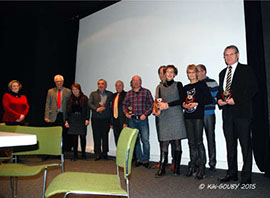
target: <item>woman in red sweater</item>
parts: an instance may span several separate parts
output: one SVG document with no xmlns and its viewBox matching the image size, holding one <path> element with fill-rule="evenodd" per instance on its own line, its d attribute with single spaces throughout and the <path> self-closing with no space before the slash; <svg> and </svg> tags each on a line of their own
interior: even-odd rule
<svg viewBox="0 0 270 198">
<path fill-rule="evenodd" d="M 25 117 L 28 113 L 29 109 L 29 107 L 26 96 L 20 94 L 19 92 L 22 87 L 21 83 L 20 82 L 16 80 L 12 80 L 8 85 L 9 91 L 3 95 L 3 99 L 2 99 L 4 111 L 3 119 L 2 121 L 7 125 L 23 125 L 24 122 L 25 124 Z"/>
</svg>

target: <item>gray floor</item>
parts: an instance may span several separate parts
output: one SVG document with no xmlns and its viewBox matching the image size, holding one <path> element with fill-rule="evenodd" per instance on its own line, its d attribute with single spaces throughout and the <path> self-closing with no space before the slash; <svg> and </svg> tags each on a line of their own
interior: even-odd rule
<svg viewBox="0 0 270 198">
<path fill-rule="evenodd" d="M 167 175 L 161 178 L 154 178 L 154 174 L 158 170 L 154 169 L 147 169 L 144 167 L 133 167 L 131 181 L 131 197 L 134 198 L 158 198 L 176 198 L 180 197 L 197 198 L 199 197 L 204 198 L 214 197 L 212 198 L 222 197 L 265 198 L 270 198 L 270 178 L 266 177 L 262 174 L 253 174 L 253 186 L 237 186 L 237 182 L 225 184 L 220 184 L 216 179 L 225 175 L 225 170 L 218 170 L 214 173 L 207 170 L 207 174 L 205 179 L 199 181 L 192 178 L 185 178 L 183 174 L 187 171 L 187 166 L 181 166 L 181 176 L 177 177 L 172 177 L 168 171 Z M 73 162 L 66 158 L 65 165 L 65 170 L 68 171 L 93 172 L 98 173 L 115 173 L 115 159 L 113 158 L 106 160 L 94 161 L 92 157 L 89 161 L 81 160 Z M 39 174 L 38 176 L 27 178 L 19 178 L 18 187 L 18 198 L 37 198 L 42 196 L 42 183 L 43 175 Z M 0 198 L 6 198 L 10 197 L 9 178 L 0 178 Z M 54 168 L 49 170 L 48 175 L 48 183 L 58 174 L 61 172 L 59 168 Z M 40 163 L 40 159 L 35 157 L 29 158 L 21 158 L 24 163 L 36 164 Z M 89 196 L 81 196 L 71 195 L 70 198 L 81 197 L 91 197 Z M 56 159 L 48 159 L 47 162 L 51 162 L 56 161 Z M 59 198 L 63 195 L 58 195 L 53 198 Z M 94 197 L 104 197 L 102 196 L 91 196 Z M 243 189 L 246 188 L 253 188 L 251 189 Z"/>
</svg>

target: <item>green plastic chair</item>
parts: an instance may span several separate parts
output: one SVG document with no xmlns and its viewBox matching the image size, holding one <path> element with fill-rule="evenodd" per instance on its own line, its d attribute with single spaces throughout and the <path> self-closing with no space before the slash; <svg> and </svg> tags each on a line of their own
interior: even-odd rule
<svg viewBox="0 0 270 198">
<path fill-rule="evenodd" d="M 5 131 L 12 132 L 30 134 L 36 135 L 38 143 L 32 146 L 21 146 L 13 148 L 13 155 L 17 156 L 24 155 L 46 155 L 61 156 L 61 162 L 57 163 L 46 164 L 38 165 L 29 165 L 17 163 L 12 163 L 4 164 L 0 165 L 0 177 L 10 177 L 12 197 L 17 196 L 17 177 L 32 176 L 36 175 L 44 170 L 43 192 L 42 196 L 43 198 L 45 194 L 47 175 L 47 168 L 50 167 L 61 166 L 63 173 L 64 171 L 64 157 L 62 153 L 62 127 L 34 127 L 16 126 L 14 131 L 13 128 L 11 128 L 15 126 L 11 126 Z M 0 131 L 3 131 L 5 129 L 0 127 Z M 15 184 L 15 194 L 14 191 L 14 182 Z"/>
<path fill-rule="evenodd" d="M 100 174 L 77 172 L 68 172 L 62 173 L 55 177 L 51 183 L 49 184 L 45 194 L 46 198 L 54 195 L 60 193 L 65 193 L 64 198 L 68 197 L 70 194 L 93 195 L 101 195 L 120 196 L 124 196 L 129 197 L 129 176 L 131 172 L 131 166 L 133 153 L 138 133 L 138 130 L 125 127 L 122 131 L 119 138 L 117 146 L 116 156 L 117 174 Z M 123 168 L 124 172 L 124 176 L 126 183 L 126 189 L 122 188 L 121 183 L 119 171 L 119 167 Z"/>
</svg>

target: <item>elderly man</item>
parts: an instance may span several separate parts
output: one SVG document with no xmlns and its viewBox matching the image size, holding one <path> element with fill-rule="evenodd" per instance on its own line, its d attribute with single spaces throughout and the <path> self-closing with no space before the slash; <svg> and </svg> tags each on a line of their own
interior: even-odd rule
<svg viewBox="0 0 270 198">
<path fill-rule="evenodd" d="M 117 145 L 118 139 L 123 128 L 127 126 L 127 119 L 123 111 L 123 101 L 126 95 L 126 91 L 122 90 L 124 89 L 124 84 L 122 81 L 118 80 L 115 84 L 116 93 L 113 94 L 112 110 L 113 120 L 113 126 L 114 136 L 116 147 Z"/>
<path fill-rule="evenodd" d="M 149 90 L 142 87 L 142 81 L 140 76 L 134 75 L 131 82 L 132 86 L 132 90 L 127 93 L 123 103 L 123 109 L 127 118 L 129 119 L 128 123 L 129 127 L 139 129 L 139 133 L 136 145 L 136 156 L 137 160 L 135 164 L 137 167 L 143 165 L 147 168 L 149 167 L 150 150 L 149 135 L 149 128 L 148 117 L 152 112 L 153 102 L 153 98 Z M 143 150 L 142 152 L 141 141 L 142 142 Z"/>
<path fill-rule="evenodd" d="M 216 122 L 215 111 L 215 105 L 217 104 L 216 97 L 218 90 L 218 85 L 216 81 L 206 76 L 207 71 L 206 67 L 202 64 L 198 64 L 200 65 L 197 65 L 198 71 L 198 78 L 200 81 L 204 81 L 207 85 L 213 99 L 213 103 L 205 106 L 204 114 L 204 118 L 203 122 L 206 135 L 207 139 L 208 150 L 209 160 L 209 166 L 211 171 L 215 171 L 216 170 L 215 165 L 216 167 L 216 153 L 215 132 L 215 126 Z"/>
<path fill-rule="evenodd" d="M 108 141 L 108 134 L 110 129 L 111 119 L 111 115 L 112 99 L 113 93 L 109 91 L 106 90 L 107 86 L 107 82 L 103 79 L 101 79 L 97 81 L 98 90 L 92 92 L 89 97 L 89 106 L 92 112 L 91 120 L 93 133 L 94 142 L 94 146 L 95 160 L 100 160 L 101 158 L 106 159 L 108 158 L 107 154 L 109 150 Z M 102 152 L 101 149 L 101 143 L 102 145 Z"/>
<path fill-rule="evenodd" d="M 241 184 L 248 184 L 252 182 L 252 156 L 250 123 L 252 116 L 252 99 L 257 91 L 257 86 L 255 77 L 250 66 L 244 65 L 238 62 L 239 56 L 239 52 L 237 46 L 232 45 L 225 48 L 224 53 L 224 57 L 227 67 L 220 72 L 219 77 L 219 89 L 217 97 L 219 105 L 222 109 L 223 126 L 224 134 L 226 140 L 228 168 L 227 174 L 223 178 L 219 178 L 219 182 L 223 182 L 238 181 L 237 153 L 237 141 L 239 138 L 243 159 L 243 165 L 241 175 Z"/>
<path fill-rule="evenodd" d="M 45 110 L 45 115 L 44 120 L 51 126 L 62 126 L 63 128 L 63 151 L 67 151 L 71 150 L 72 144 L 71 138 L 67 135 L 65 125 L 64 127 L 65 117 L 66 107 L 67 101 L 69 97 L 71 94 L 71 90 L 67 88 L 63 87 L 64 79 L 62 75 L 55 75 L 54 80 L 56 87 L 53 88 L 48 90 L 46 101 Z"/>
</svg>

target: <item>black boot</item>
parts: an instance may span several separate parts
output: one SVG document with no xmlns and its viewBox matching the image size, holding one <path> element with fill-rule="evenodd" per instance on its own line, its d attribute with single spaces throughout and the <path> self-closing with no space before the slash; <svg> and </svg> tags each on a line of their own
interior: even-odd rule
<svg viewBox="0 0 270 198">
<path fill-rule="evenodd" d="M 191 177 L 196 171 L 196 168 L 192 167 L 189 167 L 188 171 L 185 176 L 187 177 Z"/>
<path fill-rule="evenodd" d="M 161 155 L 161 163 L 158 171 L 155 175 L 156 178 L 158 178 L 165 175 L 166 173 L 165 169 L 168 161 L 167 162 L 168 158 L 168 152 L 162 152 Z"/>
<path fill-rule="evenodd" d="M 200 180 L 204 178 L 205 176 L 205 168 L 199 168 L 197 171 L 195 178 L 196 179 Z"/>
<path fill-rule="evenodd" d="M 182 151 L 175 151 L 174 155 L 175 159 L 174 163 L 175 163 L 173 175 L 177 176 L 180 175 L 180 165 L 181 161 Z"/>
</svg>

